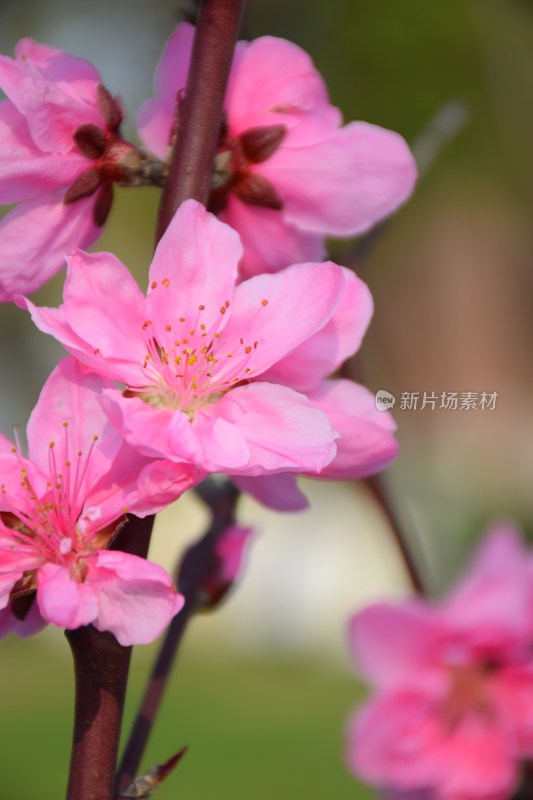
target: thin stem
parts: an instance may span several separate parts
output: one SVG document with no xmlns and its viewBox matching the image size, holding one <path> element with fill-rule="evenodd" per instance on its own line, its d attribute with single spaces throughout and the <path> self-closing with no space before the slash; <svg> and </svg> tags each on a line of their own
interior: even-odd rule
<svg viewBox="0 0 533 800">
<path fill-rule="evenodd" d="M 161 237 L 182 201 L 192 198 L 206 204 L 208 198 L 214 158 L 220 131 L 225 93 L 242 11 L 243 0 L 201 0 L 185 96 L 180 110 L 176 137 L 178 146 L 174 148 L 165 189 L 161 200 L 157 228 L 157 242 Z"/>
<path fill-rule="evenodd" d="M 423 596 L 427 594 L 428 590 L 422 569 L 412 551 L 412 547 L 404 532 L 395 509 L 383 484 L 382 476 L 376 475 L 366 479 L 365 484 L 379 505 L 387 519 L 405 566 L 407 572 L 413 587 L 417 593 Z"/>
<path fill-rule="evenodd" d="M 189 621 L 198 607 L 200 589 L 208 575 L 214 548 L 219 537 L 227 527 L 234 521 L 236 504 L 239 496 L 238 490 L 228 481 L 209 502 L 212 512 L 212 523 L 202 538 L 187 551 L 177 570 L 176 579 L 179 589 L 186 598 L 185 607 L 172 621 L 167 631 L 163 644 L 154 664 L 128 741 L 124 752 L 117 779 L 119 793 L 125 790 L 138 772 L 139 766 L 144 753 L 155 718 L 159 709 L 182 638 Z"/>
</svg>

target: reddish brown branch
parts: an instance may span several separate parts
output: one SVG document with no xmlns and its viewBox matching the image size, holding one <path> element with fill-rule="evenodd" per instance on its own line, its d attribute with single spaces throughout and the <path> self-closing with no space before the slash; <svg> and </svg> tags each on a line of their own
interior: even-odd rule
<svg viewBox="0 0 533 800">
<path fill-rule="evenodd" d="M 114 796 L 115 770 L 131 653 L 131 647 L 120 646 L 112 634 L 98 631 L 92 625 L 65 633 L 73 656 L 75 672 L 75 703 L 73 743 L 66 800 L 111 800 Z M 113 547 L 143 557 L 147 555 L 154 517 L 139 519 L 131 515 L 113 543 Z"/>
<path fill-rule="evenodd" d="M 65 632 L 74 658 L 76 691 L 74 733 L 67 796 L 67 800 L 111 800 L 114 795 L 115 768 L 131 651 L 131 647 L 121 647 L 111 633 L 103 633 L 90 626 Z"/>
<path fill-rule="evenodd" d="M 206 204 L 209 192 L 214 156 L 218 141 L 222 116 L 225 92 L 240 22 L 243 0 L 203 0 L 200 7 L 186 91 L 179 115 L 177 131 L 177 143 L 171 159 L 167 181 L 160 204 L 156 240 L 158 241 L 168 226 L 178 207 L 184 200 L 192 198 Z"/>
</svg>

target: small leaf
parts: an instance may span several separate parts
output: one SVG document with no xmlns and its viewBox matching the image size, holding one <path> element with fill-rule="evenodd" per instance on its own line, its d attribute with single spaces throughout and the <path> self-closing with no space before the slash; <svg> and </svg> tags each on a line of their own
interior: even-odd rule
<svg viewBox="0 0 533 800">
<path fill-rule="evenodd" d="M 185 747 L 167 761 L 161 765 L 157 765 L 153 767 L 145 773 L 134 780 L 132 784 L 119 796 L 122 798 L 133 798 L 136 800 L 145 800 L 151 796 L 154 792 L 175 768 L 187 752 L 189 748 Z"/>
</svg>

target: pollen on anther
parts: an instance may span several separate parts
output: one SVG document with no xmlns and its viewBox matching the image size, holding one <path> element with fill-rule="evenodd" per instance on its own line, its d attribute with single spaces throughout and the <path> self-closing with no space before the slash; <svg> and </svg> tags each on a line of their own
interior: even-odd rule
<svg viewBox="0 0 533 800">
<path fill-rule="evenodd" d="M 162 284 L 165 288 L 168 287 L 170 282 L 168 278 L 164 278 L 162 281 Z"/>
<path fill-rule="evenodd" d="M 69 427 L 69 423 L 66 421 L 65 420 L 62 424 L 62 425 L 64 428 L 68 428 Z"/>
<path fill-rule="evenodd" d="M 52 449 L 55 447 L 55 443 L 56 442 L 52 441 L 49 444 L 49 448 Z"/>
<path fill-rule="evenodd" d="M 156 281 L 152 281 L 151 285 L 151 289 L 155 289 L 157 287 L 157 283 Z"/>
<path fill-rule="evenodd" d="M 252 347 L 251 346 L 247 346 L 243 349 L 246 351 L 244 352 L 248 354 L 252 351 Z"/>
<path fill-rule="evenodd" d="M 16 447 L 12 447 L 11 450 L 11 452 L 15 453 L 17 452 L 17 448 Z"/>
<path fill-rule="evenodd" d="M 268 304 L 268 300 L 267 299 L 263 299 L 261 302 L 262 307 L 263 306 L 266 306 Z"/>
<path fill-rule="evenodd" d="M 226 307 L 224 306 L 223 305 L 220 309 L 220 313 L 223 315 L 224 315 L 226 311 Z"/>
<path fill-rule="evenodd" d="M 229 300 L 226 300 L 224 304 L 226 309 L 229 308 L 230 304 Z"/>
<path fill-rule="evenodd" d="M 149 327 L 152 323 L 152 321 L 150 320 L 146 320 L 143 324 L 143 329 Z"/>
<path fill-rule="evenodd" d="M 166 325 L 165 328 L 166 331 L 169 332 L 172 330 L 172 326 L 170 325 Z"/>
<path fill-rule="evenodd" d="M 201 311 L 205 310 L 205 305 L 199 305 L 198 309 Z"/>
<path fill-rule="evenodd" d="M 180 317 L 179 320 L 180 324 L 181 323 L 185 322 L 185 317 Z"/>
<path fill-rule="evenodd" d="M 93 435 L 92 439 L 94 442 L 98 441 L 99 437 L 98 435 Z"/>
</svg>

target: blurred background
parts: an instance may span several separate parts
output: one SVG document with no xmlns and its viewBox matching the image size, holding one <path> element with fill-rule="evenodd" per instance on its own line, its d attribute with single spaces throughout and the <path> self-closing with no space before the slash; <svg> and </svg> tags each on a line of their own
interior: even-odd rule
<svg viewBox="0 0 533 800">
<path fill-rule="evenodd" d="M 332 243 L 334 255 L 346 252 L 374 293 L 376 313 L 357 363 L 350 368 L 373 390 L 385 389 L 395 396 L 401 455 L 386 475 L 387 486 L 425 577 L 436 595 L 450 584 L 486 523 L 498 518 L 514 518 L 527 530 L 532 524 L 533 366 L 531 361 L 533 272 L 533 4 L 528 0 L 449 0 L 445 2 L 318 0 L 249 0 L 243 31 L 247 39 L 267 33 L 291 39 L 309 51 L 347 119 L 363 119 L 399 131 L 415 148 L 423 171 L 413 199 L 382 229 L 360 243 Z M 155 728 L 145 764 L 160 763 L 186 743 L 191 752 L 157 797 L 202 800 L 206 798 L 371 798 L 373 793 L 353 780 L 343 766 L 343 731 L 351 710 L 365 693 L 350 668 L 345 638 L 346 620 L 355 609 L 374 599 L 405 597 L 411 590 L 385 518 L 363 486 L 305 482 L 312 509 L 301 515 L 284 516 L 264 511 L 250 501 L 242 501 L 239 517 L 258 529 L 244 581 L 222 610 L 191 624 L 163 712 Z M 152 92 L 152 76 L 163 45 L 180 16 L 176 0 L 119 0 L 86 4 L 54 0 L 0 0 L 0 51 L 10 55 L 17 40 L 27 35 L 88 58 L 98 67 L 108 88 L 123 97 L 129 115 L 125 135 L 135 137 L 134 110 Z M 72 682 L 69 652 L 60 632 L 46 631 L 30 641 L 8 640 L 2 643 L 0 700 L 5 734 L 0 761 L 4 796 L 12 800 L 54 800 L 63 795 L 70 739 Z M 8 435 L 14 423 L 24 426 L 41 387 L 63 350 L 35 329 L 22 310 L 5 306 L 0 309 L 0 427 Z M 151 256 L 158 191 L 145 188 L 137 193 L 120 190 L 106 232 L 95 248 L 113 250 L 132 270 L 143 287 Z M 184 544 L 202 531 L 207 519 L 199 500 L 187 496 L 160 517 L 151 556 L 171 568 Z M 439 408 L 442 393 L 497 393 L 495 409 L 454 410 Z M 136 652 L 127 716 L 131 720 L 153 647 Z M 39 304 L 56 305 L 61 301 L 61 277 L 34 296 Z M 418 408 L 402 408 L 402 397 L 419 393 Z M 438 399 L 422 409 L 424 393 Z"/>
</svg>

